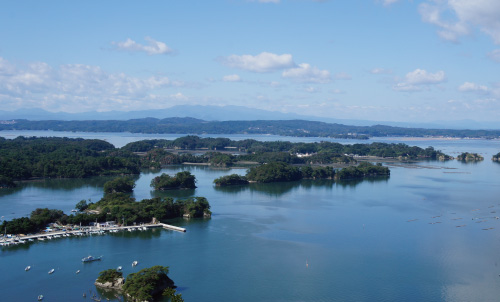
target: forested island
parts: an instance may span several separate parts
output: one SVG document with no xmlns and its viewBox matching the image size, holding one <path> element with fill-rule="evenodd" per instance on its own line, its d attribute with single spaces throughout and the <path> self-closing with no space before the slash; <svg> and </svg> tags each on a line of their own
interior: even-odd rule
<svg viewBox="0 0 500 302">
<path fill-rule="evenodd" d="M 170 176 L 167 174 L 163 173 L 159 176 L 155 177 L 151 182 L 150 186 L 157 190 L 181 189 L 192 189 L 196 188 L 196 181 L 195 176 L 188 171 L 177 172 L 175 176 Z"/>
<path fill-rule="evenodd" d="M 110 269 L 100 272 L 95 284 L 97 286 L 104 289 L 112 289 L 122 291 L 130 300 L 139 302 L 148 301 L 156 301 L 159 296 L 165 296 L 169 298 L 171 302 L 179 302 L 183 301 L 181 294 L 176 294 L 174 281 L 168 277 L 169 268 L 165 266 L 161 266 L 157 265 L 152 267 L 143 269 L 136 273 L 129 274 L 125 280 L 122 273 L 114 269 Z"/>
<path fill-rule="evenodd" d="M 196 134 L 268 134 L 285 136 L 308 137 L 320 137 L 366 139 L 373 137 L 401 136 L 408 137 L 422 137 L 429 136 L 436 137 L 481 138 L 491 139 L 500 137 L 500 130 L 471 130 L 433 129 L 397 127 L 380 125 L 368 126 L 357 126 L 302 120 L 265 120 L 243 121 L 206 121 L 189 117 L 177 118 L 160 119 L 154 118 L 146 118 L 127 120 L 102 120 L 68 121 L 55 120 L 33 121 L 22 119 L 14 120 L 4 124 L 0 124 L 0 130 L 42 130 L 65 131 L 100 132 L 130 132 L 134 133 L 179 134 L 189 133 Z"/>
<path fill-rule="evenodd" d="M 341 169 L 337 171 L 330 166 L 313 168 L 309 166 L 298 167 L 282 162 L 273 162 L 249 168 L 245 176 L 241 176 L 234 174 L 215 179 L 214 182 L 217 186 L 244 185 L 251 182 L 264 183 L 296 181 L 303 179 L 334 179 L 338 180 L 353 179 L 357 179 L 372 176 L 389 176 L 390 172 L 389 168 L 383 167 L 380 163 L 375 165 L 368 162 L 363 162 L 356 166 L 352 166 Z"/>
<path fill-rule="evenodd" d="M 480 161 L 484 160 L 484 157 L 476 153 L 472 153 L 464 152 L 457 156 L 457 160 L 461 161 L 470 162 Z"/>
<path fill-rule="evenodd" d="M 498 161 L 496 162 L 500 161 L 500 152 L 492 156 L 492 160 L 494 161 Z"/>
<path fill-rule="evenodd" d="M 88 203 L 84 200 L 80 201 L 76 206 L 81 212 L 69 215 L 65 214 L 62 210 L 43 208 L 39 208 L 31 212 L 30 216 L 18 218 L 8 221 L 3 221 L 1 229 L 13 234 L 21 234 L 36 233 L 45 229 L 47 225 L 54 223 L 61 225 L 82 225 L 87 226 L 92 223 L 97 222 L 115 221 L 124 225 L 130 225 L 134 223 L 150 223 L 154 218 L 158 221 L 163 221 L 174 218 L 187 216 L 195 218 L 198 217 L 209 217 L 211 213 L 209 201 L 204 197 L 193 197 L 185 199 L 161 198 L 159 197 L 137 201 L 128 194 L 112 189 L 110 193 L 105 193 L 102 199 L 95 203 L 90 202 Z M 113 179 L 104 186 L 113 187 L 121 182 Z"/>
</svg>

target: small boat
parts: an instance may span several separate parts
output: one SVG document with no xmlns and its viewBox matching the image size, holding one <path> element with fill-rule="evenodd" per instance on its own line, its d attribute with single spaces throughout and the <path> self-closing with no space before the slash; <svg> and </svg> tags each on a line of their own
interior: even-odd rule
<svg viewBox="0 0 500 302">
<path fill-rule="evenodd" d="M 29 271 L 31 268 L 31 266 L 27 266 L 25 269 L 25 271 Z"/>
<path fill-rule="evenodd" d="M 76 274 L 79 274 L 80 272 L 80 270 L 78 270 L 77 269 Z"/>
<path fill-rule="evenodd" d="M 44 297 L 42 296 L 44 295 L 40 295 L 37 297 L 38 301 L 42 301 Z"/>
<path fill-rule="evenodd" d="M 138 261 L 133 261 L 132 264 L 132 266 L 134 266 L 138 265 Z"/>
<path fill-rule="evenodd" d="M 117 271 L 121 271 L 122 270 L 122 266 L 118 266 L 117 269 Z"/>
<path fill-rule="evenodd" d="M 53 269 L 52 269 L 47 273 L 49 274 L 53 274 L 55 270 Z"/>
<path fill-rule="evenodd" d="M 82 262 L 86 262 L 99 261 L 102 259 L 102 256 L 96 257 L 94 257 L 90 255 L 84 258 L 82 258 Z"/>
</svg>

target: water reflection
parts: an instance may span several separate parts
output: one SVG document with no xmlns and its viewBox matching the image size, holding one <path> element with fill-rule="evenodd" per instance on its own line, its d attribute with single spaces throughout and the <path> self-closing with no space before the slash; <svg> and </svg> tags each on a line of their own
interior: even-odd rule
<svg viewBox="0 0 500 302">
<path fill-rule="evenodd" d="M 182 199 L 191 197 L 195 195 L 195 193 L 196 189 L 177 189 L 173 190 L 167 190 L 163 191 L 157 190 L 153 190 L 151 191 L 152 197 L 163 197 L 161 198 L 171 197 L 175 199 Z"/>
<path fill-rule="evenodd" d="M 85 178 L 57 179 L 45 179 L 26 181 L 19 182 L 17 187 L 13 188 L 4 189 L 0 190 L 0 197 L 5 196 L 27 189 L 35 188 L 38 189 L 57 190 L 58 192 L 63 191 L 72 191 L 76 189 L 85 188 L 93 188 L 101 190 L 106 182 L 119 176 L 95 176 L 97 177 Z M 139 175 L 130 175 L 129 177 L 136 181 L 139 179 Z"/>
<path fill-rule="evenodd" d="M 243 185 L 220 187 L 216 186 L 215 190 L 219 192 L 233 194 L 238 194 L 246 191 L 262 193 L 274 197 L 279 197 L 295 189 L 299 188 L 308 190 L 315 188 L 332 188 L 334 185 L 343 188 L 354 188 L 358 185 L 364 182 L 372 183 L 381 182 L 386 182 L 389 180 L 389 176 L 379 176 L 377 177 L 369 177 L 362 179 L 340 180 L 334 180 L 326 179 L 314 180 L 308 179 L 299 181 L 291 182 L 267 183 L 252 183 L 248 185 Z"/>
</svg>

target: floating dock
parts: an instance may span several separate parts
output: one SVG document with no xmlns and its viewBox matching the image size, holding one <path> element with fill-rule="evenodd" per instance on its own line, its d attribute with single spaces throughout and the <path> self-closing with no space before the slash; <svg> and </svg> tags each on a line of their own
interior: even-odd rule
<svg viewBox="0 0 500 302">
<path fill-rule="evenodd" d="M 3 241 L 0 241 L 0 246 L 6 246 L 25 243 L 36 240 L 41 241 L 64 237 L 94 235 L 102 235 L 106 233 L 115 233 L 121 231 L 129 231 L 146 230 L 152 228 L 162 228 L 179 232 L 186 232 L 187 229 L 163 223 L 157 223 L 155 224 L 146 224 L 127 226 L 116 226 L 96 227 L 98 226 L 86 227 L 78 230 L 60 231 L 56 231 L 24 236 L 19 236 L 8 238 L 3 238 Z"/>
</svg>

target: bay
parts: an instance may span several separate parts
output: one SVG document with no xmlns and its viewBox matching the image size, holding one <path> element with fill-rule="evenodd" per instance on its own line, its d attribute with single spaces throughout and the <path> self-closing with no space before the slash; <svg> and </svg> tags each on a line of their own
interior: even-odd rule
<svg viewBox="0 0 500 302">
<path fill-rule="evenodd" d="M 254 184 L 245 187 L 217 188 L 212 185 L 213 178 L 234 173 L 245 174 L 245 169 L 214 169 L 202 166 L 172 166 L 156 172 L 144 171 L 137 179 L 134 195 L 137 200 L 154 196 L 171 196 L 177 198 L 205 195 L 211 204 L 213 215 L 211 219 L 174 220 L 169 223 L 187 228 L 186 234 L 159 229 L 141 232 L 128 232 L 80 238 L 64 238 L 1 249 L 0 255 L 2 301 L 33 301 L 42 293 L 47 301 L 73 301 L 82 299 L 82 293 L 96 292 L 93 283 L 100 271 L 122 265 L 125 275 L 153 265 L 170 266 L 170 273 L 185 301 L 497 301 L 500 294 L 500 253 L 499 192 L 500 165 L 491 161 L 490 156 L 500 151 L 500 143 L 495 140 L 421 140 L 409 141 L 405 138 L 385 138 L 378 141 L 404 143 L 423 147 L 432 146 L 449 154 L 468 151 L 484 154 L 485 161 L 472 164 L 457 162 L 421 162 L 391 165 L 391 178 L 340 182 L 326 181 L 306 181 L 276 184 Z M 18 190 L 0 192 L 0 214 L 6 218 L 22 216 L 41 206 L 69 211 L 81 199 L 99 200 L 102 196 L 102 187 L 107 178 L 96 177 L 82 180 L 48 180 L 24 183 Z M 198 180 L 196 189 L 156 193 L 148 186 L 152 178 L 163 172 L 172 174 L 188 169 Z M 96 133 L 85 138 L 103 137 L 119 146 L 141 137 Z M 81 259 L 89 254 L 103 257 L 102 261 L 83 265 Z M 304 141 L 327 140 L 323 138 L 291 138 Z M 130 265 L 136 259 L 140 264 L 134 268 Z M 32 265 L 30 272 L 23 271 L 26 265 Z M 46 273 L 54 267 L 55 274 Z"/>
</svg>

